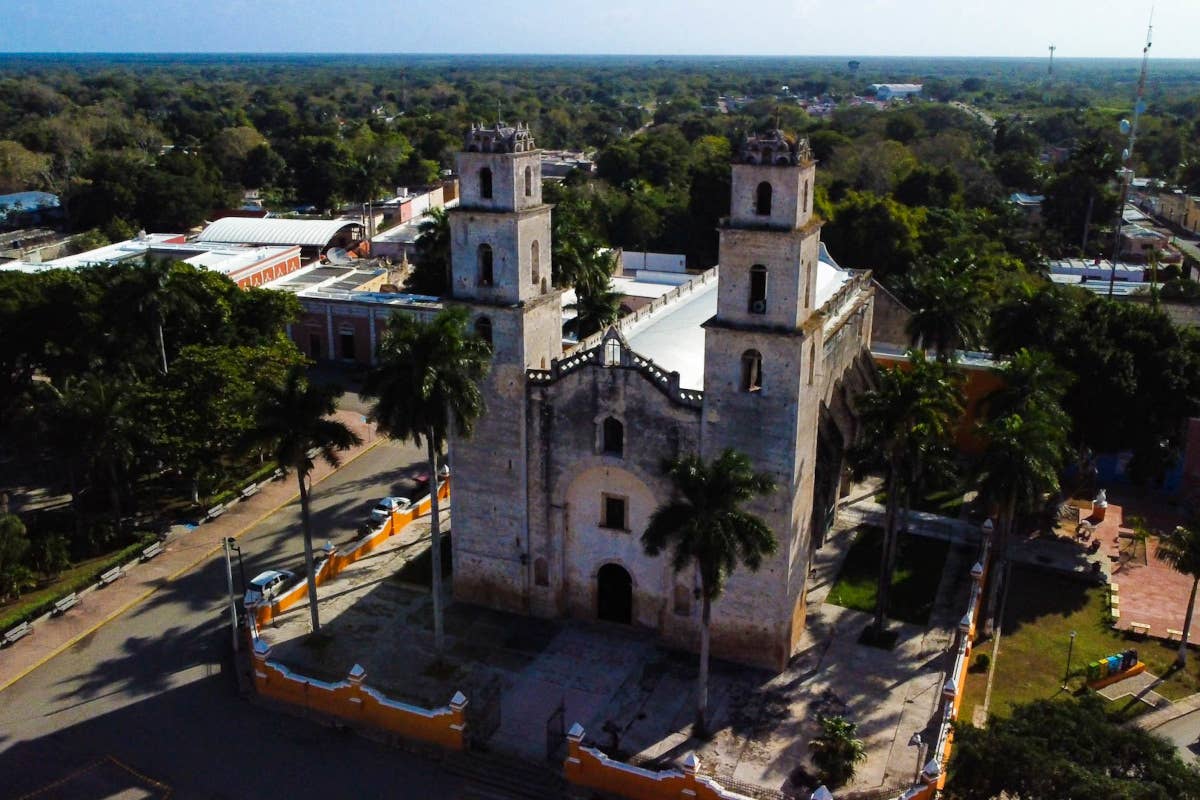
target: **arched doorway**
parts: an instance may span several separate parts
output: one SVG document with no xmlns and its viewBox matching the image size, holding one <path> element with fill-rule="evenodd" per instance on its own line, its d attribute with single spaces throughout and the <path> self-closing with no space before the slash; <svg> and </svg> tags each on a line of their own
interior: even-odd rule
<svg viewBox="0 0 1200 800">
<path fill-rule="evenodd" d="M 597 576 L 597 616 L 599 620 L 631 625 L 633 608 L 632 587 L 631 575 L 620 565 L 610 563 L 601 567 Z"/>
</svg>

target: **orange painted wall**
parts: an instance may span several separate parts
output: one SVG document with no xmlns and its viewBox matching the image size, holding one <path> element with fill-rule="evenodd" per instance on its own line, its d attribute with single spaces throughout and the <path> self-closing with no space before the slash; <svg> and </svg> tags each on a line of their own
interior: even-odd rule
<svg viewBox="0 0 1200 800">
<path fill-rule="evenodd" d="M 266 659 L 266 655 L 255 653 L 254 688 L 262 696 L 348 721 L 392 732 L 404 737 L 436 744 L 446 749 L 460 751 L 466 747 L 465 701 L 435 711 L 394 705 L 387 698 L 365 686 L 360 678 L 351 677 L 335 684 L 324 684 L 293 674 Z"/>
<path fill-rule="evenodd" d="M 462 750 L 465 746 L 465 700 L 440 711 L 429 711 L 404 704 L 396 705 L 388 698 L 364 685 L 360 674 L 328 687 L 299 675 L 288 675 L 288 670 L 267 660 L 268 648 L 261 644 L 255 651 L 255 688 L 261 694 L 280 701 L 396 733 L 404 737 L 430 742 L 451 750 Z M 396 513 L 376 532 L 360 541 L 354 548 L 343 553 L 335 550 L 318 568 L 316 579 L 318 586 L 330 580 L 351 564 L 378 548 L 391 536 L 401 531 L 418 516 L 429 512 L 431 499 L 427 496 L 409 509 Z M 255 606 L 251 615 L 251 641 L 258 641 L 257 630 L 285 611 L 307 602 L 307 581 L 298 584 L 269 604 Z M 450 483 L 448 477 L 439 486 L 439 499 L 449 499 Z"/>
<path fill-rule="evenodd" d="M 694 769 L 672 769 L 656 772 L 613 762 L 591 748 L 583 746 L 580 738 L 571 736 L 568 741 L 568 757 L 564 764 L 564 776 L 568 783 L 609 795 L 614 795 L 635 800 L 678 800 L 682 798 L 695 798 L 699 800 L 728 800 L 742 796 L 725 790 L 717 781 L 697 774 Z"/>
</svg>

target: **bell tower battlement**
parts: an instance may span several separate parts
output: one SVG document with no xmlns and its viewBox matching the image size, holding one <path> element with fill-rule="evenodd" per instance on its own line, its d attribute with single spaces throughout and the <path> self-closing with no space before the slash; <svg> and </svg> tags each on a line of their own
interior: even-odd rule
<svg viewBox="0 0 1200 800">
<path fill-rule="evenodd" d="M 526 303 L 551 294 L 550 267 L 551 207 L 543 202 L 540 153 L 528 127 L 518 122 L 515 128 L 498 121 L 492 128 L 474 124 L 464 137 L 464 150 L 456 156 L 461 192 L 460 206 L 450 212 L 452 245 L 451 272 L 453 299 L 483 304 L 510 306 Z"/>
<path fill-rule="evenodd" d="M 812 314 L 816 288 L 820 220 L 812 214 L 816 164 L 806 140 L 789 139 L 780 130 L 747 138 L 732 166 L 731 215 L 723 222 L 720 233 L 721 280 L 719 287 L 717 323 L 746 327 L 794 330 L 802 326 Z"/>
</svg>

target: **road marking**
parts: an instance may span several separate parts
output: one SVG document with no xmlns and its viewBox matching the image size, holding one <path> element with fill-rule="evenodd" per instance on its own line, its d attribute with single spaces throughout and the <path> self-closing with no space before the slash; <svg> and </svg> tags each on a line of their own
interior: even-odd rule
<svg viewBox="0 0 1200 800">
<path fill-rule="evenodd" d="M 95 625 L 76 635 L 8 681 L 0 685 L 0 693 L 64 651 L 145 600 L 157 591 L 160 587 L 154 586 L 125 605 L 115 610 Z M 234 534 L 232 538 L 238 538 L 298 498 L 299 490 L 295 494 L 246 525 Z M 346 460 L 337 468 L 312 484 L 317 486 L 386 440 L 386 437 L 380 437 Z M 206 561 L 222 548 L 224 544 L 217 544 L 194 561 L 166 577 L 166 581 L 170 582 Z"/>
</svg>

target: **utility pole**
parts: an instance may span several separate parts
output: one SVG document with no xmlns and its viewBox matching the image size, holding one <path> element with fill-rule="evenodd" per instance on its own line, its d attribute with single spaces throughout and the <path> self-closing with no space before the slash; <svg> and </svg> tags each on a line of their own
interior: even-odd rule
<svg viewBox="0 0 1200 800">
<path fill-rule="evenodd" d="M 1056 47 L 1053 43 L 1049 47 L 1049 57 L 1048 76 L 1052 77 L 1053 73 L 1053 60 Z"/>
<path fill-rule="evenodd" d="M 232 573 L 232 565 L 230 545 L 230 540 L 227 536 L 223 541 L 229 602 L 229 608 L 233 650 L 236 659 L 239 649 L 239 636 L 236 601 L 234 593 Z"/>
<path fill-rule="evenodd" d="M 1115 225 L 1113 252 L 1108 293 L 1109 300 L 1113 297 L 1116 270 L 1120 251 L 1124 207 L 1128 199 L 1129 190 L 1133 177 L 1133 155 L 1136 142 L 1138 121 L 1146 106 L 1144 98 L 1148 67 L 1148 56 L 1152 44 L 1153 14 L 1152 8 L 1149 22 L 1137 90 L 1132 121 L 1122 120 L 1120 124 L 1120 131 L 1129 135 L 1128 144 L 1122 155 L 1121 190 Z"/>
</svg>

